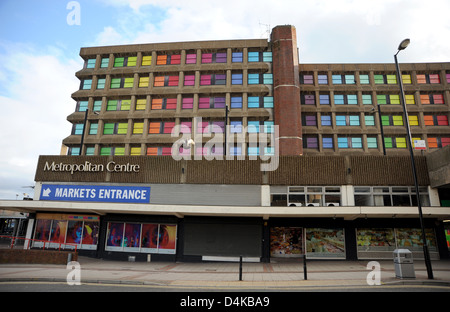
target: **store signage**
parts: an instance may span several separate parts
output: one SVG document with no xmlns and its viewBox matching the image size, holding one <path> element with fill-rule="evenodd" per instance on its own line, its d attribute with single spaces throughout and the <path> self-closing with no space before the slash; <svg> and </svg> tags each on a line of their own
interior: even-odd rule
<svg viewBox="0 0 450 312">
<path fill-rule="evenodd" d="M 76 172 L 92 172 L 92 173 L 105 171 L 112 172 L 121 172 L 138 173 L 140 170 L 140 166 L 136 164 L 129 164 L 131 163 L 123 164 L 118 164 L 113 161 L 108 162 L 106 165 L 102 164 L 94 164 L 88 161 L 81 164 L 75 164 L 55 163 L 54 161 L 50 163 L 45 161 L 44 167 L 44 171 L 59 172 L 70 172 L 72 175 Z"/>
<path fill-rule="evenodd" d="M 425 140 L 414 140 L 414 148 L 417 150 L 426 150 L 426 144 Z"/>
<path fill-rule="evenodd" d="M 47 184 L 43 184 L 41 189 L 40 200 L 55 201 L 77 201 L 98 202 L 131 203 L 150 203 L 150 187 L 126 186 L 106 186 L 94 185 L 69 185 Z"/>
</svg>

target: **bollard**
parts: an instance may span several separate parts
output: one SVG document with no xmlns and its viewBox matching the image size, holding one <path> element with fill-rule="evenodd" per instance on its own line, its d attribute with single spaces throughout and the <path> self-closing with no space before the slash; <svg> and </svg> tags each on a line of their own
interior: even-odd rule
<svg viewBox="0 0 450 312">
<path fill-rule="evenodd" d="M 240 261 L 239 270 L 239 281 L 242 281 L 242 256 L 240 256 L 240 260 L 239 263 Z"/>
<path fill-rule="evenodd" d="M 306 257 L 306 253 L 303 257 L 303 266 L 304 276 L 304 280 L 307 280 L 307 272 Z"/>
<path fill-rule="evenodd" d="M 67 263 L 70 263 L 72 260 L 72 253 L 69 253 L 68 256 Z"/>
</svg>

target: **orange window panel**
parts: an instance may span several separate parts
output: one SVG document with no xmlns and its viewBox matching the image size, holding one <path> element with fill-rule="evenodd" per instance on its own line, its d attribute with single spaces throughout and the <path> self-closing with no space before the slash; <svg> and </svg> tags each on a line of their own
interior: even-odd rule
<svg viewBox="0 0 450 312">
<path fill-rule="evenodd" d="M 149 134 L 158 134 L 160 133 L 160 129 L 161 123 L 159 122 L 151 122 L 149 126 Z"/>
<path fill-rule="evenodd" d="M 158 55 L 157 58 L 157 63 L 155 64 L 160 65 L 166 65 L 167 63 L 167 55 Z"/>
<path fill-rule="evenodd" d="M 417 83 L 422 84 L 426 84 L 426 75 L 422 75 L 420 74 L 418 75 L 417 76 Z"/>
<path fill-rule="evenodd" d="M 428 94 L 424 94 L 426 95 L 420 95 L 420 99 L 422 104 L 430 104 L 430 99 Z"/>
<path fill-rule="evenodd" d="M 157 156 L 158 154 L 158 147 L 150 147 L 148 148 L 147 149 L 147 155 L 152 156 Z"/>
<path fill-rule="evenodd" d="M 164 82 L 165 78 L 164 76 L 157 76 L 159 77 L 155 77 L 154 84 L 155 87 L 162 87 L 164 86 Z"/>
<path fill-rule="evenodd" d="M 426 126 L 433 126 L 434 124 L 433 116 L 431 115 L 424 115 L 424 121 Z"/>
<path fill-rule="evenodd" d="M 162 109 L 163 99 L 152 99 L 152 103 L 151 108 L 153 110 L 158 110 Z"/>
<path fill-rule="evenodd" d="M 429 138 L 427 139 L 428 143 L 428 147 L 431 148 L 436 148 L 438 147 L 437 138 Z"/>
</svg>

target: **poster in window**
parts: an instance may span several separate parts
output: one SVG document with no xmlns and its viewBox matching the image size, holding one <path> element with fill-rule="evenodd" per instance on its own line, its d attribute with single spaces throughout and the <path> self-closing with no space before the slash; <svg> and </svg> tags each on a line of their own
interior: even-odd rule
<svg viewBox="0 0 450 312">
<path fill-rule="evenodd" d="M 99 222 L 86 222 L 85 220 L 84 225 L 83 232 L 82 245 L 83 249 L 92 249 L 87 246 L 94 246 L 95 249 L 98 241 L 99 226 Z"/>
<path fill-rule="evenodd" d="M 68 221 L 68 228 L 67 232 L 66 243 L 77 244 L 78 248 L 85 249 L 96 249 L 97 242 L 98 238 L 99 224 L 98 222 L 78 221 Z"/>
<path fill-rule="evenodd" d="M 159 253 L 174 254 L 176 251 L 176 233 L 177 229 L 176 225 L 167 225 L 161 224 L 159 228 L 159 236 L 158 234 L 159 242 L 158 246 L 159 248 Z"/>
<path fill-rule="evenodd" d="M 50 242 L 60 244 L 64 244 L 65 242 L 67 226 L 67 221 L 59 220 L 53 220 L 51 230 L 50 238 Z"/>
<path fill-rule="evenodd" d="M 363 228 L 357 230 L 357 245 L 358 251 L 391 251 L 395 250 L 395 243 L 394 230 L 389 228 L 373 229 Z"/>
<path fill-rule="evenodd" d="M 300 257 L 303 253 L 302 243 L 303 241 L 302 228 L 292 227 L 272 227 L 270 230 L 270 248 L 271 256 L 276 257 Z"/>
<path fill-rule="evenodd" d="M 411 251 L 423 251 L 422 233 L 421 229 L 417 228 L 397 228 L 396 231 L 397 240 L 398 248 L 403 248 L 408 249 Z M 432 229 L 425 229 L 425 234 L 429 251 L 437 251 L 437 247 L 434 232 Z"/>
<path fill-rule="evenodd" d="M 67 243 L 76 244 L 81 244 L 82 239 L 83 235 L 83 221 L 69 221 L 68 224 L 67 237 L 66 241 Z"/>
<path fill-rule="evenodd" d="M 142 227 L 142 244 L 141 246 L 143 251 L 148 252 L 155 253 L 157 252 L 158 242 L 158 224 L 143 224 Z"/>
<path fill-rule="evenodd" d="M 108 224 L 107 243 L 107 250 L 121 250 L 122 248 L 123 233 L 124 229 L 124 224 L 122 223 L 110 223 Z"/>
<path fill-rule="evenodd" d="M 141 230 L 141 224 L 139 224 L 127 223 L 125 227 L 125 233 L 123 241 L 124 250 L 129 251 L 138 250 L 140 246 Z"/>
<path fill-rule="evenodd" d="M 35 247 L 40 247 L 44 246 L 44 242 L 40 242 L 43 241 L 47 241 L 49 240 L 50 230 L 52 220 L 46 219 L 37 219 L 36 224 L 34 236 L 35 241 L 33 241 L 32 246 Z"/>
<path fill-rule="evenodd" d="M 314 257 L 321 258 L 345 258 L 345 240 L 344 233 L 343 229 L 334 229 L 312 228 L 308 228 L 305 235 L 306 239 L 306 251 L 308 256 L 312 258 Z"/>
</svg>

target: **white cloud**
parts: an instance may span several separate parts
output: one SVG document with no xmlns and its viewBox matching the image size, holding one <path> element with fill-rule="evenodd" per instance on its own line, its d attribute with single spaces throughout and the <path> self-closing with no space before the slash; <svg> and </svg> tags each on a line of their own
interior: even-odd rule
<svg viewBox="0 0 450 312">
<path fill-rule="evenodd" d="M 0 140 L 2 144 L 2 152 L 0 156 L 0 198 L 12 199 L 18 193 L 22 192 L 21 187 L 34 184 L 34 176 L 39 155 L 52 155 L 60 153 L 62 139 L 70 134 L 71 126 L 66 117 L 74 111 L 75 103 L 69 95 L 77 90 L 79 85 L 78 79 L 73 74 L 81 68 L 80 62 L 72 60 L 62 61 L 53 55 L 39 54 L 30 48 L 16 47 L 8 48 L 1 58 L 9 60 L 0 67 L 0 74 L 2 85 L 0 99 L 2 110 L 0 117 Z"/>
</svg>

